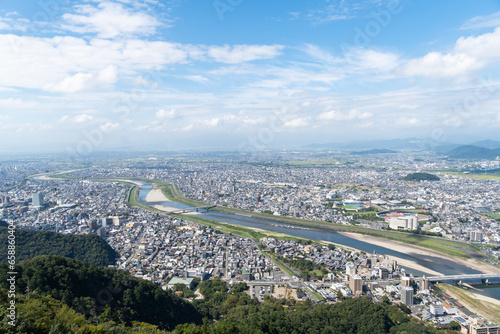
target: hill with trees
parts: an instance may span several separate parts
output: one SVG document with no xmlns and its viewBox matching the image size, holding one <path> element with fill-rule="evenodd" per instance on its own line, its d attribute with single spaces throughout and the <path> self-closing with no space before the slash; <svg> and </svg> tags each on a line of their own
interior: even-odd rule
<svg viewBox="0 0 500 334">
<path fill-rule="evenodd" d="M 154 325 L 164 330 L 172 330 L 177 324 L 192 323 L 201 323 L 202 316 L 193 305 L 176 296 L 170 291 L 165 291 L 160 287 L 148 281 L 132 277 L 128 272 L 110 268 L 98 267 L 79 261 L 58 256 L 40 256 L 33 259 L 27 260 L 16 266 L 17 277 L 16 282 L 16 293 L 21 295 L 33 293 L 42 297 L 49 296 L 60 301 L 77 313 L 84 315 L 90 322 L 111 321 L 129 326 L 136 322 L 142 322 Z M 7 274 L 10 270 L 6 264 L 0 264 L 0 287 L 8 290 Z"/>
<path fill-rule="evenodd" d="M 437 176 L 432 174 L 426 173 L 411 173 L 406 176 L 407 177 L 402 178 L 403 180 L 410 181 L 438 181 L 441 179 Z"/>
<path fill-rule="evenodd" d="M 0 333 L 114 333 L 167 334 L 167 330 L 177 334 L 256 333 L 286 334 L 291 333 L 325 333 L 342 334 L 347 333 L 394 334 L 403 333 L 444 334 L 459 333 L 449 329 L 438 329 L 426 326 L 423 321 L 409 316 L 411 312 L 405 305 L 388 305 L 388 299 L 380 303 L 374 303 L 367 298 L 346 299 L 336 304 L 313 304 L 310 300 L 300 301 L 281 299 L 265 296 L 263 303 L 247 294 L 248 287 L 244 282 L 235 284 L 229 290 L 227 284 L 218 278 L 202 282 L 197 286 L 204 299 L 197 299 L 190 303 L 150 282 L 134 278 L 126 272 L 114 269 L 93 266 L 76 260 L 55 256 L 40 256 L 17 265 L 16 298 L 17 319 L 14 327 L 7 324 L 6 312 L 9 301 L 7 297 L 7 265 L 0 263 Z"/>
<path fill-rule="evenodd" d="M 399 152 L 393 150 L 387 149 L 369 149 L 371 150 L 358 151 L 354 151 L 350 153 L 353 155 L 361 155 L 378 154 L 394 154 Z"/>
<path fill-rule="evenodd" d="M 56 232 L 15 229 L 16 245 L 16 258 L 17 262 L 33 258 L 39 255 L 57 255 L 75 259 L 99 266 L 106 266 L 114 264 L 116 259 L 119 255 L 105 240 L 94 234 L 83 235 L 61 234 Z M 0 262 L 7 263 L 7 241 L 0 244 Z M 0 240 L 7 240 L 8 229 L 5 227 L 0 227 Z"/>
<path fill-rule="evenodd" d="M 500 148 L 491 149 L 489 148 L 481 147 L 473 145 L 464 145 L 447 152 L 447 156 L 451 158 L 462 159 L 470 159 L 474 160 L 479 159 L 493 160 L 500 156 Z"/>
<path fill-rule="evenodd" d="M 16 319 L 13 326 L 7 323 L 10 321 L 5 312 L 9 306 L 8 294 L 6 290 L 0 288 L 0 333 L 9 334 L 24 334 L 28 333 L 45 334 L 89 334 L 93 333 L 98 334 L 110 333 L 123 334 L 169 334 L 169 332 L 159 330 L 156 326 L 142 322 L 133 322 L 130 326 L 126 326 L 125 324 L 107 320 L 103 316 L 95 322 L 88 321 L 85 316 L 50 296 L 44 296 L 35 293 L 31 293 L 25 296 L 21 295 L 16 295 Z"/>
</svg>

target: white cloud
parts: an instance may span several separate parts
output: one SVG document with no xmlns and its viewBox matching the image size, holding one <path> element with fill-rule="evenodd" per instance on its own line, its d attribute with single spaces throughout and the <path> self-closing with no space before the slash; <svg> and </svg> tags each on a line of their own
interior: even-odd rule
<svg viewBox="0 0 500 334">
<path fill-rule="evenodd" d="M 469 76 L 473 72 L 483 67 L 484 63 L 480 62 L 475 58 L 463 53 L 455 54 L 443 54 L 439 52 L 431 52 L 421 58 L 409 60 L 400 70 L 400 73 L 406 76 L 418 76 L 427 77 L 435 79 L 446 78 L 453 78 L 465 76 Z"/>
<path fill-rule="evenodd" d="M 21 18 L 0 17 L 0 32 L 1 30 L 14 31 L 26 31 L 28 28 L 29 24 L 29 20 L 22 18 Z"/>
<path fill-rule="evenodd" d="M 181 115 L 173 109 L 168 110 L 160 109 L 155 115 L 157 119 L 166 119 L 170 120 L 175 119 L 181 117 Z"/>
<path fill-rule="evenodd" d="M 90 115 L 86 114 L 81 114 L 83 115 L 78 115 L 73 118 L 74 121 L 78 123 L 83 123 L 94 119 L 94 117 Z"/>
<path fill-rule="evenodd" d="M 215 60 L 215 61 L 225 63 L 239 63 L 262 59 L 266 59 L 273 58 L 281 54 L 281 52 L 285 47 L 281 45 L 235 45 L 233 46 L 225 45 L 223 46 L 210 46 L 207 51 L 207 55 Z"/>
<path fill-rule="evenodd" d="M 306 44 L 306 46 L 301 50 L 304 52 L 309 55 L 309 56 L 322 62 L 323 63 L 328 64 L 332 64 L 337 63 L 341 60 L 336 58 L 331 54 L 323 50 L 317 46 L 315 45 L 310 44 Z"/>
<path fill-rule="evenodd" d="M 290 13 L 292 19 L 298 19 L 300 16 L 314 24 L 320 24 L 334 21 L 351 19 L 357 17 L 361 10 L 369 8 L 377 8 L 384 4 L 393 4 L 395 1 L 371 0 L 361 0 L 339 1 L 332 1 L 326 0 L 327 5 L 322 5 L 321 8 L 310 9 L 305 13 L 294 12 Z"/>
<path fill-rule="evenodd" d="M 21 99 L 16 98 L 8 98 L 6 99 L 0 99 L 0 106 L 4 107 L 5 108 L 33 108 L 36 104 L 32 102 L 28 102 Z"/>
<path fill-rule="evenodd" d="M 500 28 L 496 28 L 493 32 L 484 34 L 478 36 L 462 37 L 457 40 L 455 47 L 455 52 L 460 53 L 464 53 L 481 61 L 500 61 Z"/>
<path fill-rule="evenodd" d="M 108 65 L 108 66 L 101 70 L 98 74 L 98 78 L 101 82 L 111 84 L 113 84 L 117 82 L 117 67 L 114 65 Z"/>
<path fill-rule="evenodd" d="M 411 116 L 404 116 L 402 117 L 401 117 L 395 121 L 395 125 L 399 127 L 419 127 L 425 125 L 425 123 L 421 120 L 415 117 Z"/>
<path fill-rule="evenodd" d="M 88 122 L 94 120 L 94 117 L 91 115 L 85 114 L 82 114 L 78 115 L 71 117 L 69 115 L 65 115 L 59 119 L 59 122 L 62 123 L 83 123 Z"/>
<path fill-rule="evenodd" d="M 42 131 L 52 130 L 53 129 L 53 125 L 45 123 L 41 121 L 35 121 L 33 122 L 28 122 L 18 125 L 16 131 L 19 133 Z"/>
<path fill-rule="evenodd" d="M 358 123 L 354 125 L 357 128 L 367 129 L 368 128 L 372 128 L 376 126 L 374 122 L 366 122 L 364 123 Z"/>
<path fill-rule="evenodd" d="M 215 127 L 219 125 L 220 121 L 220 119 L 218 118 L 212 118 L 212 119 L 200 121 L 203 126 Z"/>
<path fill-rule="evenodd" d="M 345 56 L 345 60 L 350 63 L 354 65 L 358 70 L 364 70 L 391 71 L 399 65 L 399 56 L 393 53 L 383 52 L 377 51 L 372 49 L 360 48 L 351 48 L 346 52 Z"/>
<path fill-rule="evenodd" d="M 476 29 L 485 28 L 496 27 L 500 26 L 500 11 L 489 15 L 481 16 L 477 16 L 473 18 L 468 21 L 463 25 L 462 25 L 461 29 L 465 30 L 470 29 Z"/>
<path fill-rule="evenodd" d="M 118 74 L 128 75 L 133 74 L 146 70 L 160 70 L 167 64 L 185 63 L 200 58 L 200 54 L 210 53 L 214 60 L 224 62 L 239 62 L 267 58 L 278 54 L 282 46 L 246 45 L 241 45 L 218 47 L 197 46 L 174 43 L 133 39 L 122 40 L 86 39 L 67 36 L 63 37 L 43 38 L 0 34 L 0 64 L 0 86 L 12 86 L 43 89 L 60 92 L 75 92 L 87 89 L 113 84 L 119 79 Z M 202 76 L 187 77 L 194 80 L 205 81 Z"/>
<path fill-rule="evenodd" d="M 414 110 L 418 108 L 419 106 L 420 105 L 410 104 L 402 104 L 404 105 L 400 105 L 399 108 L 401 110 Z"/>
<path fill-rule="evenodd" d="M 369 118 L 373 116 L 372 114 L 368 112 L 362 113 L 355 109 L 351 109 L 347 114 L 336 111 L 329 111 L 321 113 L 318 117 L 319 120 L 326 121 L 341 121 L 357 119 L 365 119 Z"/>
<path fill-rule="evenodd" d="M 460 81 L 464 81 L 468 79 L 491 63 L 500 61 L 500 28 L 496 28 L 493 32 L 477 36 L 461 37 L 456 42 L 454 47 L 449 53 L 431 52 L 420 58 L 410 60 L 399 68 L 397 72 L 405 76 L 416 76 L 427 77 L 435 79 L 448 78 L 458 79 Z"/>
<path fill-rule="evenodd" d="M 205 82 L 209 81 L 208 78 L 205 77 L 200 75 L 187 75 L 183 77 L 189 80 L 201 83 L 205 83 Z"/>
<path fill-rule="evenodd" d="M 121 126 L 117 123 L 107 122 L 100 126 L 100 130 L 104 132 L 104 133 L 108 133 L 113 131 L 119 128 Z"/>
<path fill-rule="evenodd" d="M 117 70 L 115 65 L 110 65 L 98 72 L 96 76 L 90 73 L 82 73 L 80 72 L 73 75 L 69 75 L 59 82 L 45 85 L 44 89 L 52 92 L 73 93 L 91 89 L 98 87 L 102 87 L 106 84 L 114 84 L 117 80 Z"/>
<path fill-rule="evenodd" d="M 308 124 L 309 118 L 299 117 L 300 118 L 296 118 L 289 121 L 286 121 L 283 126 L 286 128 L 295 128 L 308 126 Z"/>
<path fill-rule="evenodd" d="M 93 75 L 88 73 L 78 73 L 72 76 L 68 76 L 61 81 L 55 84 L 49 84 L 44 86 L 45 90 L 55 92 L 72 93 L 80 91 L 91 88 L 91 84 L 93 80 Z"/>
<path fill-rule="evenodd" d="M 62 28 L 75 32 L 84 34 L 89 33 L 95 33 L 102 38 L 114 38 L 118 36 L 123 36 L 150 35 L 156 32 L 156 28 L 162 24 L 154 17 L 143 12 L 135 12 L 118 3 L 106 2 L 100 2 L 97 6 L 87 5 L 75 6 L 76 14 L 67 13 L 62 16 L 66 23 Z"/>
</svg>

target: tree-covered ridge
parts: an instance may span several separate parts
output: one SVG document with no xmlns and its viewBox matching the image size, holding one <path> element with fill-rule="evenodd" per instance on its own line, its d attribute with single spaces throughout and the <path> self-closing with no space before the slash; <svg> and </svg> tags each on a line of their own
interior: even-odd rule
<svg viewBox="0 0 500 334">
<path fill-rule="evenodd" d="M 496 157 L 500 156 L 500 148 L 496 148 L 492 149 L 473 145 L 463 145 L 452 150 L 446 153 L 449 157 L 459 159 L 483 159 L 492 160 L 496 159 Z"/>
<path fill-rule="evenodd" d="M 57 255 L 75 259 L 99 266 L 105 266 L 114 264 L 119 254 L 101 238 L 94 234 L 82 235 L 62 234 L 53 232 L 15 229 L 16 257 L 17 262 L 33 258 L 40 255 Z M 7 262 L 7 241 L 0 243 L 0 262 Z M 8 230 L 4 227 L 0 227 L 0 240 L 7 240 Z"/>
<path fill-rule="evenodd" d="M 77 312 L 83 314 L 89 319 L 111 321 L 129 326 L 135 321 L 143 322 L 155 325 L 162 329 L 171 329 L 181 323 L 201 323 L 201 315 L 192 305 L 182 300 L 169 291 L 163 291 L 159 286 L 147 281 L 134 278 L 127 272 L 109 268 L 98 267 L 82 262 L 58 256 L 40 256 L 26 261 L 16 266 L 17 275 L 16 286 L 16 293 L 23 294 L 32 292 L 44 296 L 49 295 L 67 305 Z M 7 277 L 8 267 L 4 264 L 0 264 L 0 286 L 7 290 Z"/>
<path fill-rule="evenodd" d="M 403 178 L 403 180 L 410 181 L 420 181 L 424 180 L 431 181 L 438 181 L 441 179 L 435 175 L 427 173 L 411 173 L 409 174 Z"/>
<path fill-rule="evenodd" d="M 78 261 L 56 256 L 40 256 L 16 266 L 17 275 L 16 288 L 17 317 L 15 328 L 7 324 L 7 265 L 0 263 L 0 333 L 126 333 L 139 333 L 166 334 L 165 330 L 180 334 L 200 333 L 270 333 L 274 334 L 327 333 L 339 334 L 360 333 L 385 333 L 392 334 L 415 333 L 438 334 L 458 333 L 450 330 L 440 330 L 426 326 L 424 322 L 409 316 L 410 311 L 405 305 L 390 305 L 384 302 L 377 304 L 366 298 L 350 299 L 334 304 L 314 304 L 308 300 L 301 302 L 265 296 L 262 303 L 248 295 L 246 283 L 237 283 L 230 288 L 218 278 L 200 283 L 199 290 L 204 299 L 197 299 L 191 304 L 147 281 L 134 278 L 124 271 L 94 266 Z"/>
<path fill-rule="evenodd" d="M 201 282 L 199 288 L 205 299 L 198 299 L 193 302 L 196 306 L 207 318 L 216 321 L 204 321 L 204 325 L 184 324 L 177 326 L 174 332 L 180 334 L 257 333 L 286 334 L 315 333 L 322 334 L 371 333 L 369 334 L 386 333 L 393 334 L 414 333 L 437 334 L 458 333 L 450 330 L 437 330 L 431 327 L 427 327 L 423 321 L 410 317 L 411 311 L 404 305 L 390 305 L 386 303 L 374 304 L 370 299 L 348 299 L 340 303 L 315 305 L 309 300 L 302 302 L 291 300 L 273 298 L 266 295 L 263 303 L 249 296 L 245 291 L 248 286 L 244 283 L 238 283 L 230 287 L 233 293 L 229 293 L 225 283 L 217 278 L 213 280 Z"/>
<path fill-rule="evenodd" d="M 378 154 L 394 154 L 399 152 L 393 150 L 387 149 L 369 149 L 371 150 L 357 151 L 351 152 L 352 155 L 361 155 Z"/>
<path fill-rule="evenodd" d="M 84 315 L 78 313 L 66 305 L 51 297 L 32 293 L 26 296 L 20 295 L 16 297 L 16 319 L 14 327 L 7 323 L 11 320 L 7 317 L 7 309 L 9 306 L 9 301 L 7 298 L 7 291 L 0 288 L 0 333 L 7 334 L 35 333 L 40 334 L 100 334 L 105 333 L 128 334 L 167 334 L 167 332 L 160 330 L 155 326 L 147 323 L 133 322 L 130 326 L 126 326 L 122 323 L 106 320 L 105 317 L 101 317 L 98 323 L 93 323 L 87 320 Z"/>
<path fill-rule="evenodd" d="M 174 333 L 183 334 L 203 334 L 236 333 L 248 334 L 252 333 L 289 334 L 313 333 L 324 334 L 353 334 L 358 333 L 381 334 L 385 333 L 394 334 L 412 333 L 433 334 L 437 333 L 444 334 L 457 332 L 445 329 L 441 330 L 426 326 L 424 322 L 409 316 L 410 310 L 405 306 L 381 304 L 375 304 L 369 299 L 348 299 L 340 303 L 314 305 L 308 301 L 294 304 L 282 299 L 267 298 L 263 303 L 240 305 L 236 299 L 232 302 L 233 307 L 227 308 L 222 319 L 215 322 L 206 322 L 201 326 L 190 324 L 179 325 Z M 228 304 L 226 300 L 223 305 Z M 230 296 L 228 300 L 234 297 Z"/>
</svg>

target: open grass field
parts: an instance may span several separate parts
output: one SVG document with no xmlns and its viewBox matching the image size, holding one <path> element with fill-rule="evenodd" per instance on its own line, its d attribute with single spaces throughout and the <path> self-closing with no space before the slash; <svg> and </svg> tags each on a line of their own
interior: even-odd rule
<svg viewBox="0 0 500 334">
<path fill-rule="evenodd" d="M 500 175 L 496 174 L 466 174 L 458 172 L 442 172 L 443 174 L 447 174 L 460 176 L 470 178 L 478 179 L 489 180 L 493 179 L 500 180 Z"/>
<path fill-rule="evenodd" d="M 492 218 L 496 220 L 500 220 L 500 213 L 487 213 L 484 215 Z"/>
</svg>

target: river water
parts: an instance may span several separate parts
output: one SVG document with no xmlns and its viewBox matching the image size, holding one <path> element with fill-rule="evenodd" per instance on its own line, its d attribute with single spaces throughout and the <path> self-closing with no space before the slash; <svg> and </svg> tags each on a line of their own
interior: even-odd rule
<svg viewBox="0 0 500 334">
<path fill-rule="evenodd" d="M 283 233 L 313 240 L 318 240 L 328 241 L 345 246 L 355 248 L 370 253 L 382 254 L 401 258 L 416 262 L 425 267 L 442 273 L 446 275 L 469 274 L 476 274 L 481 272 L 444 259 L 420 255 L 416 256 L 415 255 L 398 252 L 391 249 L 367 243 L 348 237 L 342 235 L 332 230 L 324 228 L 290 226 L 289 224 L 232 214 L 221 213 L 214 211 L 208 212 L 199 214 L 198 217 L 244 226 L 259 228 L 265 230 Z M 156 205 L 162 205 L 168 207 L 173 207 L 181 209 L 190 208 L 190 206 L 171 201 L 153 202 L 146 201 L 146 196 L 152 189 L 152 185 L 148 183 L 144 183 L 140 189 L 138 199 L 142 204 L 151 206 Z M 428 273 L 409 268 L 404 268 L 407 272 L 411 273 L 415 276 L 421 276 Z"/>
<path fill-rule="evenodd" d="M 265 230 L 283 233 L 313 240 L 324 241 L 328 241 L 345 246 L 355 248 L 370 253 L 382 254 L 401 258 L 416 262 L 426 268 L 440 272 L 446 275 L 471 274 L 478 274 L 478 271 L 441 258 L 420 255 L 415 255 L 398 252 L 391 249 L 367 243 L 348 237 L 342 235 L 330 229 L 298 226 L 293 226 L 283 223 L 232 214 L 221 213 L 214 211 L 199 214 L 198 217 L 244 226 L 259 228 Z M 156 205 L 160 205 L 182 209 L 188 209 L 192 207 L 172 201 L 150 202 L 146 201 L 147 194 L 153 189 L 152 184 L 141 182 L 143 184 L 139 191 L 138 199 L 140 203 L 150 206 Z M 468 291 L 480 294 L 500 300 L 500 284 L 489 285 L 483 284 L 481 285 L 472 285 L 477 289 Z M 403 267 L 407 272 L 417 276 L 427 275 L 428 276 L 434 276 L 425 272 Z"/>
</svg>

